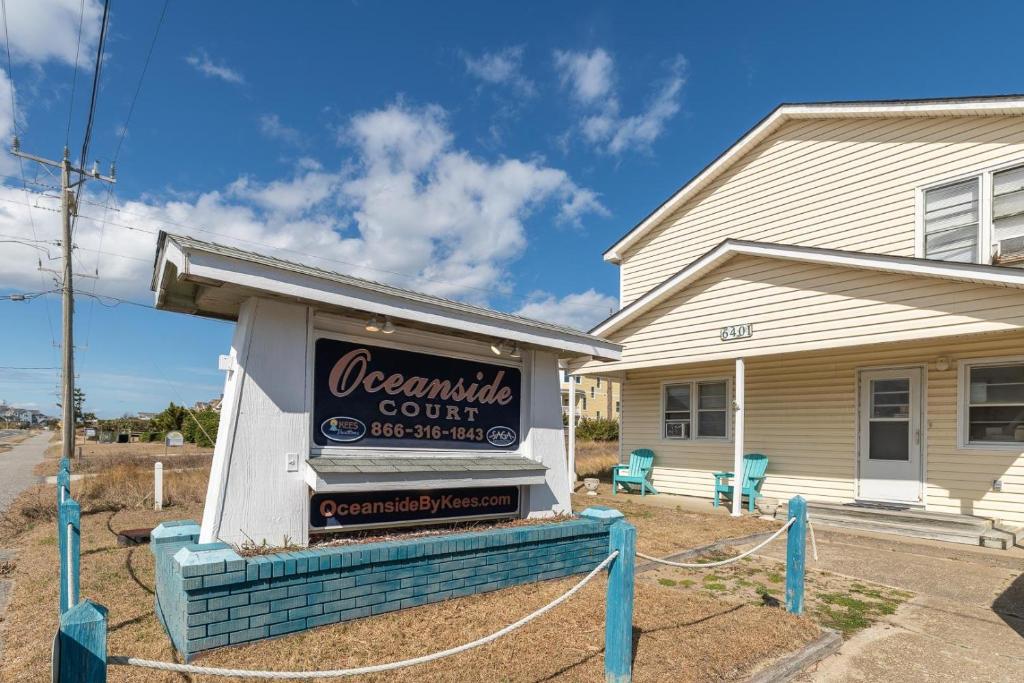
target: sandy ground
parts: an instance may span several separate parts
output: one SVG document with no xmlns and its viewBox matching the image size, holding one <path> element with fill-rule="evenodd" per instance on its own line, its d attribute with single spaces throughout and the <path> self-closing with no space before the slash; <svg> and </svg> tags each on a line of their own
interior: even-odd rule
<svg viewBox="0 0 1024 683">
<path fill-rule="evenodd" d="M 36 482 L 38 478 L 34 473 L 35 466 L 43 460 L 43 456 L 52 435 L 48 432 L 42 432 L 26 439 L 14 445 L 5 452 L 0 452 L 0 514 L 4 511 L 13 499 L 17 497 L 21 492 Z"/>
</svg>

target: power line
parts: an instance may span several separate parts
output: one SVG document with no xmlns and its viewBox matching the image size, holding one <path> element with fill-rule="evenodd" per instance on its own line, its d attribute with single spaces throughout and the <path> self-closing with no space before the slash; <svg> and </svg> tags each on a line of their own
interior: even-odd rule
<svg viewBox="0 0 1024 683">
<path fill-rule="evenodd" d="M 72 86 L 69 99 L 69 107 L 66 132 L 65 146 L 68 146 L 70 141 L 70 131 L 75 98 L 77 86 L 77 79 L 79 68 L 79 62 L 82 34 L 85 4 L 85 0 L 81 0 L 80 5 L 80 16 L 76 48 Z"/>
<path fill-rule="evenodd" d="M 51 367 L 50 366 L 44 367 L 35 367 L 13 366 L 0 366 L 0 370 L 20 370 L 31 371 L 54 370 L 60 370 L 60 368 L 55 366 Z"/>
<path fill-rule="evenodd" d="M 169 0 L 165 0 L 153 35 L 137 85 L 135 92 L 133 97 L 124 123 L 121 130 L 121 133 L 112 158 L 115 163 L 118 158 L 121 148 L 127 133 L 128 127 L 148 69 L 150 62 L 167 10 L 169 4 Z"/>
<path fill-rule="evenodd" d="M 90 102 L 79 160 L 79 164 L 83 172 L 82 176 L 84 180 L 84 170 L 88 163 L 88 154 L 94 124 L 99 85 L 101 78 L 104 51 L 108 25 L 110 0 L 105 0 L 97 46 Z M 80 182 L 75 192 L 75 198 L 76 206 L 81 194 L 84 183 Z M 72 233 L 73 235 L 76 221 L 77 208 L 72 215 Z"/>
<path fill-rule="evenodd" d="M 15 142 L 17 141 L 19 132 L 18 117 L 15 95 L 15 87 L 13 71 L 13 61 L 11 56 L 10 41 L 6 0 L 0 0 L 0 10 L 2 14 L 10 90 L 12 125 L 15 135 Z M 25 196 L 25 203 L 33 238 L 38 243 L 38 238 L 31 206 L 29 199 L 29 192 L 24 170 L 24 160 L 18 156 L 19 170 Z M 44 306 L 47 318 L 48 328 L 51 338 L 51 349 L 56 349 L 57 344 L 51 315 L 48 302 L 44 300 Z M 41 284 L 45 289 L 46 281 L 41 271 L 42 265 L 41 259 L 37 259 Z"/>
</svg>

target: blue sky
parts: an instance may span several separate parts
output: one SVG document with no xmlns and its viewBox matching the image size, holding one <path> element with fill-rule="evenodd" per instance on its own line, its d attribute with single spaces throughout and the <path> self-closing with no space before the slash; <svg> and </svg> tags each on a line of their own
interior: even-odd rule
<svg viewBox="0 0 1024 683">
<path fill-rule="evenodd" d="M 156 229 L 180 231 L 368 277 L 584 327 L 608 314 L 618 292 L 616 267 L 601 262 L 602 251 L 780 102 L 1021 93 L 1017 31 L 1024 9 L 1012 3 L 987 3 L 964 12 L 962 3 L 592 3 L 210 3 L 175 0 L 170 4 L 118 158 L 119 181 L 111 198 L 97 182 L 90 185 L 76 234 L 76 270 L 100 276 L 77 281 L 79 289 L 143 303 L 152 301 L 148 288 Z M 232 325 L 82 296 L 77 311 L 78 380 L 91 410 L 110 416 L 217 396 L 222 388 L 216 357 L 228 349 Z M 0 79 L 0 135 L 11 135 L 10 83 L 13 79 L 23 148 L 55 158 L 68 137 L 73 151 L 80 147 L 100 13 L 98 0 L 86 0 L 77 87 L 72 89 L 80 0 L 7 0 L 13 72 Z M 51 295 L 24 302 L 0 301 L 0 399 L 52 412 L 56 371 L 12 368 L 49 368 L 58 364 L 59 300 Z M 106 166 L 116 149 L 163 3 L 114 1 L 90 155 Z M 28 164 L 32 209 L 27 209 L 16 162 L 0 159 L 0 239 L 54 240 L 59 230 L 48 175 Z M 0 240 L 0 295 L 53 288 L 51 275 L 38 273 L 33 247 Z"/>
</svg>

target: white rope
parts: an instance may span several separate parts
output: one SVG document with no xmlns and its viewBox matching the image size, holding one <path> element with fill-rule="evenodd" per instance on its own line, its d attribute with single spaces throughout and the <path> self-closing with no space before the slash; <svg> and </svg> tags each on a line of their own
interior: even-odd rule
<svg viewBox="0 0 1024 683">
<path fill-rule="evenodd" d="M 815 536 L 813 526 L 809 515 L 807 515 L 807 523 L 811 541 L 813 557 L 816 563 L 818 560 L 818 554 Z"/>
<path fill-rule="evenodd" d="M 790 527 L 794 523 L 796 518 L 789 518 L 786 524 L 775 532 L 768 538 L 756 546 L 736 556 L 728 558 L 724 560 L 704 563 L 691 563 L 675 562 L 643 554 L 639 552 L 636 553 L 637 557 L 671 566 L 683 568 L 708 568 L 726 565 L 737 561 L 759 550 L 775 539 Z"/>
<path fill-rule="evenodd" d="M 546 605 L 516 622 L 492 634 L 466 644 L 435 653 L 401 661 L 355 668 L 319 671 L 262 671 L 206 667 L 118 656 L 108 656 L 108 664 L 135 666 L 166 671 L 228 677 L 275 679 L 312 679 L 334 677 L 343 677 L 382 672 L 429 662 L 445 658 L 487 644 L 504 636 L 529 623 L 567 600 L 580 590 L 620 554 L 617 550 L 612 553 L 579 582 L 565 593 Z"/>
</svg>

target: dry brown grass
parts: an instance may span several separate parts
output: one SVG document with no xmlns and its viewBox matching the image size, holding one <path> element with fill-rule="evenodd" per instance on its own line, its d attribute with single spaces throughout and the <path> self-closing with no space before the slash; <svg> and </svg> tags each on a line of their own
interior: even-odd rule
<svg viewBox="0 0 1024 683">
<path fill-rule="evenodd" d="M 467 642 L 505 626 L 558 596 L 579 577 L 528 585 L 318 629 L 273 640 L 214 652 L 200 658 L 201 665 L 281 669 L 316 669 L 365 665 L 417 656 Z M 637 582 L 635 617 L 635 681 L 735 681 L 767 658 L 789 651 L 814 638 L 818 631 L 811 622 L 741 600 L 720 599 L 663 587 L 644 579 Z M 595 681 L 603 678 L 604 577 L 600 577 L 569 602 L 521 630 L 493 644 L 432 664 L 354 680 L 377 681 Z M 168 511 L 130 510 L 86 515 L 82 524 L 82 594 L 109 607 L 109 653 L 170 661 L 176 657 L 153 612 L 153 561 L 147 547 L 121 548 L 116 545 L 115 532 L 123 528 L 152 526 L 165 519 L 196 518 L 201 512 L 197 505 Z M 0 680 L 25 683 L 48 679 L 49 647 L 57 618 L 39 606 L 56 604 L 58 577 L 36 568 L 55 564 L 55 534 L 50 525 L 39 525 L 23 537 L 15 575 L 16 586 L 3 633 L 5 647 Z M 110 682 L 154 683 L 208 680 L 124 667 L 110 667 Z"/>
<path fill-rule="evenodd" d="M 153 562 L 149 547 L 117 547 L 116 532 L 129 528 L 154 526 L 164 520 L 199 519 L 207 474 L 203 471 L 165 474 L 168 508 L 158 513 L 151 510 L 152 467 L 119 464 L 100 476 L 73 483 L 73 493 L 83 501 L 82 538 L 82 594 L 109 608 L 109 652 L 172 662 L 178 658 L 153 612 Z M 634 679 L 638 681 L 720 681 L 742 679 L 750 670 L 815 638 L 819 630 L 811 621 L 759 606 L 747 596 L 715 596 L 666 587 L 640 575 L 636 587 Z M 408 658 L 458 645 L 497 630 L 555 598 L 577 581 L 578 577 L 523 586 L 318 629 L 207 654 L 198 662 L 206 665 L 286 670 L 350 667 Z M 595 681 L 603 678 L 604 577 L 599 577 L 570 601 L 529 626 L 493 644 L 439 662 L 357 680 L 376 681 Z M 18 547 L 17 561 L 7 575 L 16 582 L 0 636 L 5 644 L 0 680 L 20 683 L 47 679 L 51 641 L 56 624 L 58 573 L 39 569 L 56 566 L 56 545 L 52 517 L 55 487 L 41 487 L 25 493 L 15 504 L 24 522 L 14 535 L 0 527 L 0 545 Z M 667 552 L 775 526 L 760 520 L 686 513 L 643 505 L 622 496 L 574 497 L 578 508 L 605 503 L 622 510 L 638 528 L 641 550 L 652 553 Z M 133 668 L 111 667 L 109 681 L 151 683 L 207 680 Z M 592 458 L 610 457 L 607 443 Z"/>
<path fill-rule="evenodd" d="M 617 441 L 606 442 L 596 441 L 578 441 L 576 445 L 576 471 L 579 478 L 596 477 L 606 481 L 610 481 L 612 467 L 619 463 L 619 446 Z"/>
<path fill-rule="evenodd" d="M 185 468 L 210 465 L 213 449 L 197 447 L 193 444 L 187 444 L 181 447 L 167 448 L 161 443 L 104 444 L 93 442 L 79 443 L 82 455 L 72 460 L 71 469 L 73 473 L 89 473 L 102 472 L 117 464 L 125 464 L 152 467 L 155 462 L 159 461 L 164 463 L 165 468 Z M 60 443 L 51 444 L 46 453 L 45 458 L 36 468 L 36 473 L 42 475 L 54 475 L 57 471 L 60 454 Z"/>
</svg>

